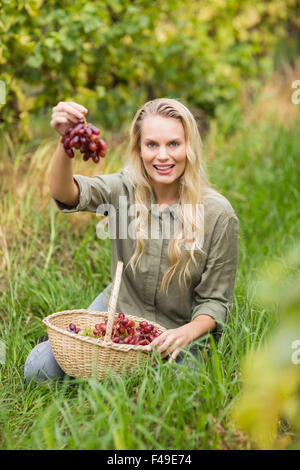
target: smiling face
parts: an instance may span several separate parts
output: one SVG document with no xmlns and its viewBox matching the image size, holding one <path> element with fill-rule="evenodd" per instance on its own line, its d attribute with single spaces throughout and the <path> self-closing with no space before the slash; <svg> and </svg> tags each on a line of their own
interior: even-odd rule
<svg viewBox="0 0 300 470">
<path fill-rule="evenodd" d="M 156 194 L 165 193 L 174 192 L 178 185 L 178 180 L 185 170 L 186 160 L 186 147 L 184 129 L 182 124 L 178 119 L 163 117 L 159 115 L 146 116 L 143 122 L 141 132 L 141 156 L 146 170 L 150 178 Z"/>
</svg>

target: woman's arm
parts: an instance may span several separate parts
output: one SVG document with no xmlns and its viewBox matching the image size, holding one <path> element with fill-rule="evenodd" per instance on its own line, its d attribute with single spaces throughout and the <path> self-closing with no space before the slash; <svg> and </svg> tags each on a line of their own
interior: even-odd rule
<svg viewBox="0 0 300 470">
<path fill-rule="evenodd" d="M 71 207 L 78 205 L 79 200 L 79 188 L 73 177 L 73 161 L 65 152 L 63 144 L 59 141 L 54 158 L 51 170 L 49 186 L 50 186 L 50 196 Z M 87 109 L 77 103 L 71 102 L 61 102 L 53 108 L 52 113 L 51 126 L 62 136 L 68 127 L 74 126 L 83 116 L 87 111 Z"/>
<path fill-rule="evenodd" d="M 73 178 L 73 162 L 71 158 L 67 156 L 64 150 L 63 144 L 59 142 L 57 147 L 52 166 L 50 176 L 50 196 L 54 198 L 67 205 L 72 207 L 77 205 L 79 201 L 79 189 L 77 184 Z"/>
<path fill-rule="evenodd" d="M 216 328 L 215 337 L 219 338 L 228 319 L 233 303 L 233 297 L 238 259 L 238 242 L 239 222 L 235 213 L 224 213 L 219 217 L 215 226 L 208 257 L 206 263 L 205 269 L 202 274 L 199 284 L 195 286 L 194 291 L 191 321 L 204 315 L 209 315 L 216 321 Z"/>
<path fill-rule="evenodd" d="M 59 142 L 57 147 L 52 166 L 49 184 L 50 188 L 50 195 L 53 199 L 59 210 L 64 213 L 71 213 L 81 211 L 95 212 L 99 215 L 105 215 L 108 209 L 102 205 L 112 205 L 118 203 L 116 200 L 120 192 L 122 184 L 122 179 L 118 173 L 105 175 L 96 175 L 92 177 L 81 175 L 73 174 L 73 159 L 67 155 L 61 142 Z M 88 111 L 85 107 L 73 102 L 60 102 L 57 106 L 53 108 L 51 125 L 62 137 L 68 127 L 73 127 Z"/>
</svg>

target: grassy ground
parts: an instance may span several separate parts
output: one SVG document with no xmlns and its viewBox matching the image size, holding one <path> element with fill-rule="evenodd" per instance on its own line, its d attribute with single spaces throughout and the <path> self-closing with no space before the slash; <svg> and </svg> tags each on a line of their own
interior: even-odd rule
<svg viewBox="0 0 300 470">
<path fill-rule="evenodd" d="M 86 308 L 96 296 L 110 281 L 110 242 L 97 239 L 95 228 L 97 220 L 95 214 L 81 213 L 67 215 L 58 212 L 48 194 L 49 171 L 56 142 L 49 136 L 36 147 L 11 149 L 13 156 L 1 160 L 0 239 L 1 260 L 0 337 L 6 344 L 6 364 L 0 366 L 0 448 L 5 449 L 220 449 L 227 448 L 242 449 L 253 448 L 253 444 L 227 421 L 227 410 L 241 388 L 240 363 L 246 352 L 264 342 L 276 321 L 276 312 L 267 311 L 255 301 L 255 284 L 258 271 L 271 258 L 281 258 L 289 245 L 298 240 L 300 227 L 300 171 L 298 163 L 298 150 L 300 146 L 299 117 L 283 124 L 270 113 L 258 113 L 259 106 L 246 108 L 244 115 L 230 118 L 240 120 L 236 132 L 231 135 L 224 129 L 216 129 L 213 124 L 205 143 L 208 173 L 216 188 L 230 200 L 240 220 L 240 241 L 239 264 L 233 308 L 228 325 L 218 346 L 198 363 L 198 373 L 161 362 L 156 370 L 149 365 L 136 376 L 129 378 L 123 375 L 120 380 L 107 378 L 102 384 L 93 380 L 29 387 L 23 379 L 24 362 L 37 337 L 45 332 L 41 319 L 52 312 L 75 308 Z M 104 168 L 105 173 L 117 171 L 122 161 L 124 145 L 116 145 Z M 95 174 L 95 167 L 76 160 L 74 173 Z M 278 430 L 283 433 L 291 432 L 282 422 Z"/>
</svg>

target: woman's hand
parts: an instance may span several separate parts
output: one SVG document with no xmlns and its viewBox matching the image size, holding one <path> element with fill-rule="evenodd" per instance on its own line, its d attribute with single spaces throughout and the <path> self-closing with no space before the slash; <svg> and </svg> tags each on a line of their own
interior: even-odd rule
<svg viewBox="0 0 300 470">
<path fill-rule="evenodd" d="M 145 349 L 150 352 L 155 347 L 161 354 L 162 359 L 170 354 L 169 363 L 176 359 L 182 348 L 186 346 L 196 339 L 215 329 L 216 327 L 216 322 L 211 316 L 202 314 L 190 322 L 180 327 L 173 329 L 169 329 L 165 331 L 151 342 Z"/>
<path fill-rule="evenodd" d="M 88 111 L 86 108 L 74 102 L 59 102 L 56 106 L 52 108 L 52 118 L 50 124 L 60 135 L 64 135 L 67 128 L 72 127 L 81 119 L 83 119 L 83 117 Z"/>
<path fill-rule="evenodd" d="M 159 336 L 153 340 L 149 346 L 147 346 L 147 350 L 150 351 L 155 347 L 161 354 L 162 359 L 171 354 L 170 358 L 168 362 L 172 362 L 178 355 L 182 349 L 193 341 L 194 337 L 192 333 L 192 329 L 191 322 L 187 324 L 182 326 L 174 329 L 169 329 L 165 331 Z"/>
</svg>

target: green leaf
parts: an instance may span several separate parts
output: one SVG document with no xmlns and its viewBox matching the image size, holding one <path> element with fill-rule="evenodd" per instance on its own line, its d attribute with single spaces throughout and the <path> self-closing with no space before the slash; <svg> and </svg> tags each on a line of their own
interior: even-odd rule
<svg viewBox="0 0 300 470">
<path fill-rule="evenodd" d="M 96 89 L 97 95 L 99 98 L 103 98 L 105 96 L 106 92 L 106 90 L 104 86 L 97 86 Z"/>
<path fill-rule="evenodd" d="M 30 67 L 35 68 L 40 68 L 43 62 L 43 59 L 41 54 L 37 54 L 33 56 L 31 56 L 26 60 L 25 64 Z"/>
</svg>

